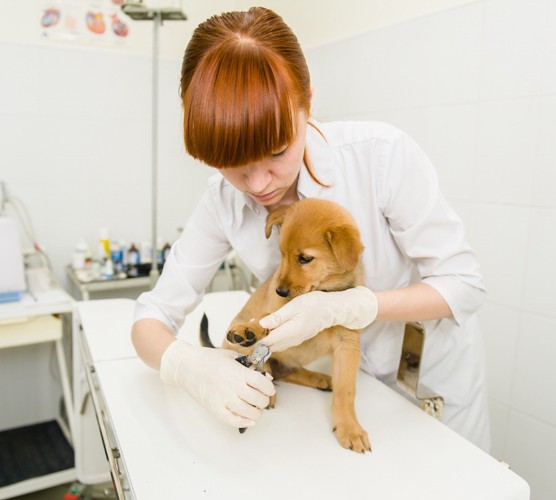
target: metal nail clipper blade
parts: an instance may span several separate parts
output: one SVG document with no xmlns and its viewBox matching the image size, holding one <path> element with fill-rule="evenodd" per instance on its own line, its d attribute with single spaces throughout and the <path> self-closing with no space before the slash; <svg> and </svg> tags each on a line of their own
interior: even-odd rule
<svg viewBox="0 0 556 500">
<path fill-rule="evenodd" d="M 270 349 L 265 345 L 259 342 L 255 347 L 254 351 L 248 356 L 240 356 L 235 360 L 246 367 L 251 368 L 261 373 L 266 375 L 266 372 L 264 372 L 264 365 L 272 353 Z M 244 433 L 248 428 L 239 428 L 239 433 Z"/>
</svg>

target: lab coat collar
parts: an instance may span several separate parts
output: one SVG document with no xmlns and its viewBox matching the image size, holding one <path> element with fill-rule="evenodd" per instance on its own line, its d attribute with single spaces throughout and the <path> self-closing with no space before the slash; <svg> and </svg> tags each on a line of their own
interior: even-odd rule
<svg viewBox="0 0 556 500">
<path fill-rule="evenodd" d="M 335 176 L 336 170 L 334 167 L 334 149 L 322 135 L 312 126 L 307 126 L 307 133 L 306 146 L 313 171 L 318 180 L 329 186 L 333 186 L 336 180 Z M 300 198 L 326 198 L 326 192 L 328 188 L 320 185 L 313 180 L 305 167 L 302 167 L 300 173 L 298 181 L 298 193 Z M 319 123 L 311 117 L 310 122 L 321 131 L 323 131 Z"/>
</svg>

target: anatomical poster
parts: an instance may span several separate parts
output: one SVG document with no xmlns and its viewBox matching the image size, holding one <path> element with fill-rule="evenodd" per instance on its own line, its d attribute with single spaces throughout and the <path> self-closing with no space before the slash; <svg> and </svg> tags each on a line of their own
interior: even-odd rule
<svg viewBox="0 0 556 500">
<path fill-rule="evenodd" d="M 39 23 L 42 37 L 47 39 L 97 45 L 118 45 L 125 41 L 129 34 L 129 18 L 121 11 L 120 7 L 123 0 L 40 0 Z"/>
</svg>

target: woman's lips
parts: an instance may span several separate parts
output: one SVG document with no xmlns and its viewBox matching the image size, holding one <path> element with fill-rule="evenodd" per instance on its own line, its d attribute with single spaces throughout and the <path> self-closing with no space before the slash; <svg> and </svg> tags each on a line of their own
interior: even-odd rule
<svg viewBox="0 0 556 500">
<path fill-rule="evenodd" d="M 257 195 L 252 193 L 250 194 L 252 198 L 259 202 L 265 202 L 270 200 L 275 197 L 276 193 L 277 195 L 277 190 L 275 190 L 271 192 L 263 195 Z"/>
</svg>

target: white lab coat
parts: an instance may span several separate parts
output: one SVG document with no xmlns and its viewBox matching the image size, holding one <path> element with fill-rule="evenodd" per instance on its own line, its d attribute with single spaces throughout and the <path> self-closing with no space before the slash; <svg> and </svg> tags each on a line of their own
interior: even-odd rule
<svg viewBox="0 0 556 500">
<path fill-rule="evenodd" d="M 447 203 L 439 189 L 436 172 L 427 156 L 411 138 L 393 126 L 379 122 L 335 122 L 331 123 L 315 123 L 326 139 L 311 127 L 307 127 L 307 148 L 316 176 L 329 187 L 320 186 L 311 179 L 305 168 L 301 169 L 298 185 L 299 197 L 317 197 L 335 201 L 350 211 L 359 225 L 365 249 L 363 255 L 366 285 L 376 291 L 403 287 L 418 279 L 431 285 L 446 299 L 455 318 L 426 322 L 427 340 L 421 371 L 421 382 L 445 399 L 443 422 L 484 449 L 489 449 L 489 431 L 486 401 L 483 346 L 476 314 L 485 294 L 477 259 L 467 243 L 462 222 Z M 188 313 L 198 304 L 205 288 L 229 251 L 233 249 L 250 270 L 262 281 L 271 275 L 279 261 L 276 230 L 267 241 L 264 229 L 267 212 L 230 185 L 219 173 L 209 180 L 209 188 L 188 221 L 182 236 L 174 245 L 156 287 L 138 298 L 134 319 L 157 318 L 177 331 Z M 376 321 L 363 331 L 361 337 L 362 353 L 361 368 L 394 388 L 399 363 L 404 326 L 402 322 Z"/>
</svg>

